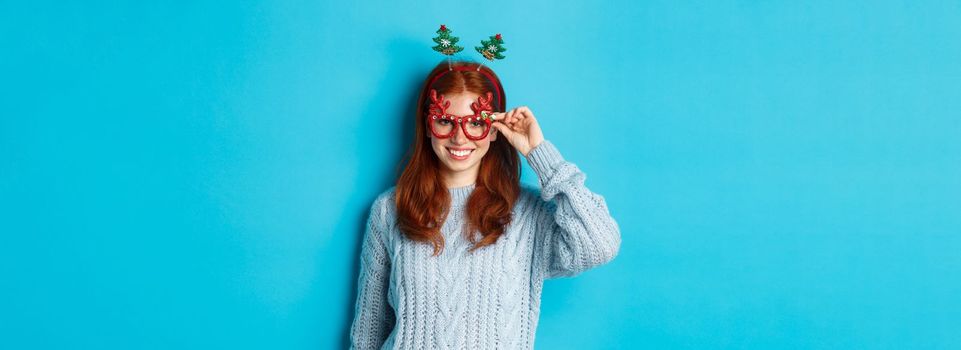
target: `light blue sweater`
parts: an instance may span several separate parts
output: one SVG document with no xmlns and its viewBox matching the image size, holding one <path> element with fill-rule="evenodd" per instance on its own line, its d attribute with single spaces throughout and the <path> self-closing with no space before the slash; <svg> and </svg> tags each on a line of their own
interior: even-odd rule
<svg viewBox="0 0 961 350">
<path fill-rule="evenodd" d="M 460 231 L 465 220 L 464 205 L 475 184 L 448 189 L 451 195 L 451 211 L 441 229 L 446 244 L 440 256 L 431 257 L 432 248 L 429 244 L 410 240 L 398 230 L 394 200 L 394 186 L 385 191 L 373 203 L 362 243 L 355 314 L 350 330 L 351 349 L 533 349 L 540 308 L 543 279 L 574 276 L 588 269 L 609 262 L 618 254 L 621 240 L 619 226 L 609 213 L 604 198 L 584 187 L 585 175 L 573 163 L 566 161 L 552 143 L 545 139 L 525 157 L 539 178 L 540 192 L 522 184 L 522 192 L 513 210 L 513 221 L 495 244 L 467 253 L 471 245 Z"/>
</svg>

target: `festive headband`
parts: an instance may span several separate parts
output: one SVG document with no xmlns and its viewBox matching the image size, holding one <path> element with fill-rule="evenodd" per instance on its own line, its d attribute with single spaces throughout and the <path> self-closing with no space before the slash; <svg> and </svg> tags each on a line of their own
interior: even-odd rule
<svg viewBox="0 0 961 350">
<path fill-rule="evenodd" d="M 451 35 L 451 30 L 442 24 L 436 33 L 439 35 L 432 40 L 438 44 L 432 49 L 448 56 L 449 69 L 450 67 L 450 56 L 463 50 L 463 48 L 455 44 L 459 41 L 458 37 Z M 481 46 L 475 47 L 475 50 L 481 54 L 485 58 L 491 61 L 506 58 L 500 53 L 507 50 L 503 46 L 503 41 L 500 33 L 490 37 L 489 40 L 481 40 Z M 478 72 L 483 65 L 483 63 L 477 67 Z"/>
<path fill-rule="evenodd" d="M 452 67 L 451 56 L 463 50 L 463 47 L 456 45 L 459 40 L 456 36 L 451 35 L 451 30 L 442 24 L 436 32 L 438 36 L 432 39 L 437 45 L 432 49 L 443 54 L 448 58 L 448 70 L 440 73 L 433 77 L 427 86 L 431 86 L 442 76 L 451 71 L 456 70 L 460 71 L 475 70 L 481 73 L 491 82 L 497 94 L 497 99 L 499 103 L 503 100 L 503 94 L 495 79 L 487 72 L 481 70 L 483 63 L 479 64 L 476 69 L 463 66 Z M 501 53 L 505 51 L 501 34 L 495 34 L 487 40 L 481 40 L 481 46 L 474 47 L 483 57 L 491 61 L 506 58 Z M 493 97 L 489 91 L 485 96 L 481 96 L 471 106 L 475 113 L 465 121 L 482 120 L 489 124 L 493 119 L 491 102 Z M 443 95 L 438 95 L 435 89 L 430 89 L 432 103 L 429 110 L 432 118 L 449 118 L 453 117 L 446 114 L 446 109 L 451 101 L 445 101 Z"/>
</svg>

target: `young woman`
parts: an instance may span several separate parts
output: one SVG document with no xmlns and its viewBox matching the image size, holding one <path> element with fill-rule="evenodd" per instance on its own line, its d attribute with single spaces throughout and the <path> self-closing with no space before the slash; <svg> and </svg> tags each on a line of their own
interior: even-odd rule
<svg viewBox="0 0 961 350">
<path fill-rule="evenodd" d="M 543 279 L 559 277 L 570 277 L 611 260 L 618 254 L 621 238 L 618 225 L 610 215 L 603 197 L 584 186 L 585 175 L 572 163 L 565 160 L 554 145 L 545 138 L 531 109 L 522 106 L 507 111 L 502 86 L 494 71 L 471 62 L 444 62 L 431 71 L 421 92 L 415 119 L 415 133 L 407 165 L 396 184 L 374 200 L 362 243 L 355 314 L 350 331 L 351 349 L 532 349 L 538 320 Z M 540 191 L 520 183 L 519 151 L 538 176 Z"/>
</svg>

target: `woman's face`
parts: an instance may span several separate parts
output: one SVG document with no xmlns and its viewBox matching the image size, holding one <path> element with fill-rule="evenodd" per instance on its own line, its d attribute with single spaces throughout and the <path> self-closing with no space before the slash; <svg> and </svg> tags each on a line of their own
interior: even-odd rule
<svg viewBox="0 0 961 350">
<path fill-rule="evenodd" d="M 431 140 L 432 149 L 441 161 L 443 174 L 448 178 L 459 178 L 470 177 L 471 182 L 475 180 L 480 166 L 480 162 L 489 149 L 490 143 L 496 140 L 496 129 L 492 128 L 484 139 L 476 140 L 468 139 L 459 124 L 457 125 L 452 136 L 445 139 L 436 138 L 427 126 L 427 134 Z M 479 95 L 471 92 L 443 95 L 452 104 L 446 109 L 448 113 L 461 116 L 474 114 L 470 106 L 476 101 Z"/>
</svg>

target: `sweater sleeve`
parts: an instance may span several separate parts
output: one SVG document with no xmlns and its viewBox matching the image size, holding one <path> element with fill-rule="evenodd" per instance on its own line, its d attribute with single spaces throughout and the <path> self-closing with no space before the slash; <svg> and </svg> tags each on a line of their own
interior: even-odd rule
<svg viewBox="0 0 961 350">
<path fill-rule="evenodd" d="M 389 305 L 388 298 L 389 281 L 391 266 L 385 236 L 386 205 L 390 203 L 384 195 L 376 199 L 370 210 L 370 215 L 367 222 L 361 248 L 355 310 L 354 318 L 350 330 L 350 349 L 380 349 L 386 340 L 394 325 L 395 317 L 393 308 Z"/>
<path fill-rule="evenodd" d="M 619 226 L 610 214 L 603 197 L 589 190 L 584 183 L 586 176 L 576 165 L 565 160 L 554 145 L 549 140 L 544 140 L 525 156 L 530 166 L 537 174 L 541 190 L 540 197 L 546 202 L 541 228 L 537 231 L 540 252 L 534 266 L 545 278 L 572 277 L 586 270 L 613 260 L 619 251 L 621 240 Z"/>
</svg>

